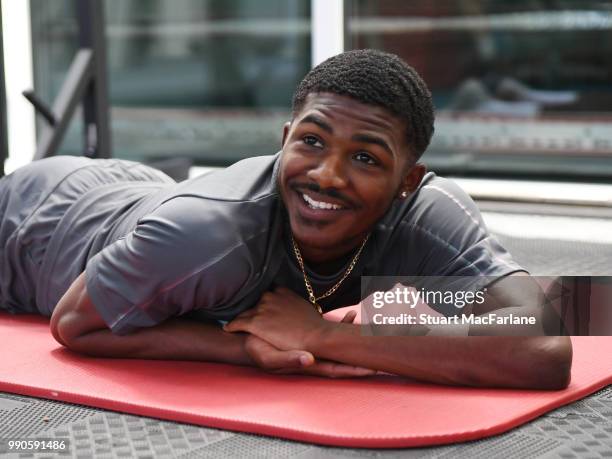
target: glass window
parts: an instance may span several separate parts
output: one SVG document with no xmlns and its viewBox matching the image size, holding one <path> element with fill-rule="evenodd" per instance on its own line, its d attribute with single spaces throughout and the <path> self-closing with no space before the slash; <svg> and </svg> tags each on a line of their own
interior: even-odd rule
<svg viewBox="0 0 612 459">
<path fill-rule="evenodd" d="M 291 96 L 296 85 L 310 67 L 310 0 L 112 0 L 105 0 L 106 33 L 114 156 L 139 160 L 163 159 L 180 156 L 192 158 L 197 164 L 225 165 L 247 156 L 275 153 L 280 147 L 282 125 L 289 119 Z M 78 30 L 74 2 L 70 0 L 31 0 L 36 91 L 45 100 L 51 102 L 59 90 L 78 45 Z M 80 154 L 82 146 L 78 114 L 62 147 L 62 153 Z"/>
<path fill-rule="evenodd" d="M 7 110 L 4 71 L 3 38 L 2 15 L 2 8 L 0 2 L 0 177 L 5 175 L 4 163 L 8 155 L 8 141 Z"/>
<path fill-rule="evenodd" d="M 376 48 L 397 53 L 418 70 L 431 88 L 437 110 L 436 134 L 424 159 L 434 169 L 444 173 L 513 175 L 520 174 L 544 178 L 583 177 L 604 180 L 612 176 L 612 2 L 591 0 L 546 1 L 536 0 L 499 1 L 469 0 L 347 0 L 347 35 L 351 49 Z"/>
</svg>

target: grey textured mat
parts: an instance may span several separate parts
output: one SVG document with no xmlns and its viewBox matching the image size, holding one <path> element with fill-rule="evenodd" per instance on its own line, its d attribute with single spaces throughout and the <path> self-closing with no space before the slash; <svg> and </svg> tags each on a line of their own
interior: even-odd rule
<svg viewBox="0 0 612 459">
<path fill-rule="evenodd" d="M 583 400 L 559 409 L 505 434 L 474 442 L 438 447 L 397 450 L 368 450 L 325 447 L 246 434 L 242 434 L 115 413 L 91 408 L 0 393 L 0 439 L 18 438 L 67 438 L 70 442 L 70 454 L 40 453 L 8 454 L 6 458 L 45 458 L 49 457 L 100 458 L 235 458 L 376 458 L 453 458 L 458 457 L 481 458 L 612 458 L 612 385 Z M 561 274 L 570 275 L 609 273 L 612 263 L 612 245 L 518 238 L 499 235 L 499 239 L 514 255 L 517 260 L 534 274 L 547 275 Z"/>
<path fill-rule="evenodd" d="M 612 244 L 590 243 L 574 241 L 564 241 L 510 237 L 502 235 L 496 235 L 497 239 L 510 251 L 516 261 L 530 271 L 532 275 L 563 275 L 568 276 L 591 275 L 612 275 Z"/>
<path fill-rule="evenodd" d="M 453 458 L 458 457 L 481 458 L 593 458 L 612 457 L 612 385 L 583 400 L 557 410 L 505 434 L 474 442 L 438 447 L 392 450 L 373 450 L 324 447 L 252 435 L 235 433 L 109 412 L 85 407 L 0 393 L 0 438 L 62 438 L 70 440 L 70 452 L 65 454 L 36 453 L 8 454 L 7 458 L 29 457 L 34 458 L 54 457 L 95 458 L 149 458 L 153 457 L 204 458 L 248 457 L 253 458 L 375 458 Z"/>
</svg>

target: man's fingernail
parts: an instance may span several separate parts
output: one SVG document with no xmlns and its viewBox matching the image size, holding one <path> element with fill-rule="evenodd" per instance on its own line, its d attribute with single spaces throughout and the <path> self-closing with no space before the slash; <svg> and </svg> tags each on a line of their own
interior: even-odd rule
<svg viewBox="0 0 612 459">
<path fill-rule="evenodd" d="M 310 363 L 310 359 L 309 356 L 303 355 L 301 355 L 299 359 L 301 364 L 304 365 L 308 365 Z"/>
</svg>

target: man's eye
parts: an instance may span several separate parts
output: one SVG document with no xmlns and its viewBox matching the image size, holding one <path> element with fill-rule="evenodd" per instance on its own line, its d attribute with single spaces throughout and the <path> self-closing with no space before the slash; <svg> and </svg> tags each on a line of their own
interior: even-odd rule
<svg viewBox="0 0 612 459">
<path fill-rule="evenodd" d="M 303 137 L 303 139 L 302 139 L 305 144 L 319 148 L 323 146 L 321 142 L 317 137 L 309 135 Z"/>
<path fill-rule="evenodd" d="M 357 153 L 354 157 L 357 161 L 365 163 L 369 165 L 377 165 L 378 163 L 376 159 L 371 155 L 367 153 L 363 152 L 359 152 L 361 153 Z"/>
</svg>

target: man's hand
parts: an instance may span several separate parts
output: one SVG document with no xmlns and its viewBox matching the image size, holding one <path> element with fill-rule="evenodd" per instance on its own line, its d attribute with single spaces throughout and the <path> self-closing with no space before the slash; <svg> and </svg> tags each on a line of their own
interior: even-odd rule
<svg viewBox="0 0 612 459">
<path fill-rule="evenodd" d="M 245 349 L 253 361 L 261 368 L 271 373 L 280 374 L 301 374 L 321 376 L 333 378 L 337 378 L 360 377 L 374 375 L 376 371 L 355 366 L 330 361 L 320 360 L 316 361 L 314 357 L 310 352 L 294 350 L 288 351 L 281 351 L 270 344 L 254 335 L 248 335 L 245 344 Z"/>
<path fill-rule="evenodd" d="M 297 349 L 310 350 L 310 344 L 319 339 L 322 333 L 334 324 L 323 319 L 310 303 L 288 289 L 281 287 L 263 294 L 258 304 L 253 308 L 242 313 L 224 326 L 224 330 L 230 332 L 244 331 L 257 336 L 280 350 L 293 350 Z M 354 320 L 354 315 L 350 321 Z"/>
<path fill-rule="evenodd" d="M 299 336 L 307 337 L 309 328 L 316 329 L 320 322 L 325 322 L 310 304 L 287 289 L 279 289 L 274 292 L 266 292 L 256 307 L 241 314 L 223 328 L 227 331 L 232 332 L 242 331 L 248 333 L 245 344 L 245 350 L 258 367 L 270 372 L 281 374 L 302 374 L 332 378 L 351 378 L 376 374 L 376 370 L 325 360 L 315 360 L 315 356 L 301 346 Z M 354 320 L 357 314 L 353 311 L 348 311 L 340 322 L 351 324 Z M 275 344 L 271 344 L 255 331 L 273 330 L 270 334 L 266 333 L 265 336 L 275 338 Z M 279 323 L 274 320 L 278 318 L 283 320 Z"/>
</svg>

